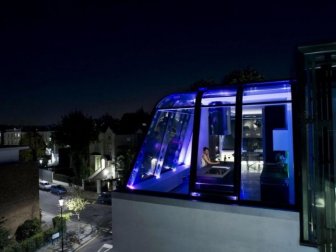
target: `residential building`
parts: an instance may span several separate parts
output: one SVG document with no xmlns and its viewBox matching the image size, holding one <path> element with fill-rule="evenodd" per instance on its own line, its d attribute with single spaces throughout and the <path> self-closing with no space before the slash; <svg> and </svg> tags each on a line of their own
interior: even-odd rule
<svg viewBox="0 0 336 252">
<path fill-rule="evenodd" d="M 128 129 L 118 129 L 112 130 L 111 127 L 106 127 L 106 129 L 102 129 L 98 136 L 97 140 L 91 143 L 89 147 L 90 155 L 90 164 L 91 174 L 88 179 L 89 181 L 96 180 L 97 192 L 100 193 L 103 187 L 106 190 L 112 190 L 112 181 L 120 177 L 122 172 L 120 169 L 120 166 L 116 165 L 117 160 L 117 156 L 124 155 L 130 149 L 134 150 L 138 147 L 143 136 L 143 132 L 140 128 L 133 132 Z"/>
<path fill-rule="evenodd" d="M 48 157 L 47 166 L 49 167 L 53 166 L 57 166 L 59 163 L 59 155 L 58 146 L 52 141 L 52 137 L 53 131 L 49 130 L 46 130 L 40 129 L 37 131 L 39 135 L 41 135 L 46 146 L 45 156 Z"/>
<path fill-rule="evenodd" d="M 107 127 L 105 131 L 100 132 L 96 141 L 92 142 L 89 147 L 90 155 L 90 164 L 91 174 L 88 180 L 92 180 L 96 181 L 97 188 L 97 192 L 100 193 L 103 186 L 107 188 L 107 189 L 111 189 L 112 183 L 112 179 L 116 177 L 115 172 L 115 135 L 111 128 Z"/>
<path fill-rule="evenodd" d="M 336 245 L 336 197 L 335 174 L 336 138 L 335 134 L 336 116 L 336 43 L 300 47 L 298 54 L 298 79 L 241 84 L 211 88 L 201 88 L 197 91 L 172 94 L 162 99 L 155 108 L 151 124 L 133 167 L 125 192 L 113 193 L 112 216 L 114 232 L 114 247 L 121 251 L 283 251 L 315 251 L 334 252 Z M 205 164 L 203 150 L 206 146 L 209 150 L 212 164 Z"/>
<path fill-rule="evenodd" d="M 4 145 L 8 146 L 12 146 L 19 145 L 20 143 L 21 138 L 23 133 L 20 128 L 12 128 L 14 129 L 9 129 L 5 130 L 4 135 Z"/>
<path fill-rule="evenodd" d="M 1 179 L 0 188 L 1 193 L 0 196 L 0 216 L 5 218 L 4 226 L 9 230 L 11 235 L 13 236 L 18 226 L 24 223 L 27 219 L 40 218 L 39 203 L 38 174 L 38 169 L 34 163 L 23 163 L 19 161 L 20 151 L 27 149 L 27 147 L 0 147 L 0 175 Z"/>
</svg>

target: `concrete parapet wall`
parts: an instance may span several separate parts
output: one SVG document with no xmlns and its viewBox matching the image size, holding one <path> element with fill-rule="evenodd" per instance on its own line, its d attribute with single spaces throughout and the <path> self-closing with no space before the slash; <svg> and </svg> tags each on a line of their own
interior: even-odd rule
<svg viewBox="0 0 336 252">
<path fill-rule="evenodd" d="M 318 252 L 316 248 L 301 246 L 299 242 L 300 227 L 299 222 L 299 213 L 295 212 L 231 205 L 217 204 L 193 201 L 163 198 L 114 192 L 112 203 L 112 224 L 114 247 L 117 251 L 127 251 L 166 252 L 170 251 L 217 252 L 227 251 L 234 252 L 271 252 L 281 252 L 285 251 L 292 252 Z"/>
</svg>

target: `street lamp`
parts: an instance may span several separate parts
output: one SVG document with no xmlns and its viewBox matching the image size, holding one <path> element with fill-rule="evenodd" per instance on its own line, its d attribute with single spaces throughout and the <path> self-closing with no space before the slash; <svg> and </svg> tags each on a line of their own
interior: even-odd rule
<svg viewBox="0 0 336 252">
<path fill-rule="evenodd" d="M 64 251 L 63 248 L 63 218 L 62 214 L 63 210 L 64 200 L 61 196 L 59 200 L 59 205 L 61 209 L 61 230 L 62 234 L 61 241 L 62 252 Z"/>
</svg>

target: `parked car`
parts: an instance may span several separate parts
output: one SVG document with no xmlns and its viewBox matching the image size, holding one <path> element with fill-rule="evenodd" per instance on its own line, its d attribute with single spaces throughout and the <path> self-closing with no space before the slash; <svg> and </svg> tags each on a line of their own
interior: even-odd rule
<svg viewBox="0 0 336 252">
<path fill-rule="evenodd" d="M 97 203 L 104 204 L 106 204 L 111 205 L 112 203 L 112 196 L 111 192 L 103 192 L 99 194 L 97 199 Z"/>
<path fill-rule="evenodd" d="M 50 191 L 52 193 L 58 195 L 62 195 L 67 193 L 67 191 L 65 187 L 61 185 L 52 185 Z"/>
<path fill-rule="evenodd" d="M 51 185 L 48 181 L 42 180 L 40 180 L 39 183 L 39 189 L 44 190 L 50 191 L 49 190 L 51 189 Z"/>
</svg>

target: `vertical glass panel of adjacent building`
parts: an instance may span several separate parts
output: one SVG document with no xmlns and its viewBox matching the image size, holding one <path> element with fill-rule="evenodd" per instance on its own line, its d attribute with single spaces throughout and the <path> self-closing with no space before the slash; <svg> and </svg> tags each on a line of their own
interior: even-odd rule
<svg viewBox="0 0 336 252">
<path fill-rule="evenodd" d="M 194 108 L 196 93 L 185 93 L 183 94 L 174 94 L 165 98 L 157 105 L 153 119 L 146 137 L 137 158 L 132 172 L 127 185 L 131 189 L 150 191 L 165 192 L 180 194 L 189 194 L 189 179 L 193 128 L 194 114 Z"/>
<path fill-rule="evenodd" d="M 235 115 L 236 93 L 236 88 L 229 89 L 213 90 L 206 91 L 203 95 L 201 103 L 200 130 L 199 134 L 197 174 L 195 187 L 197 191 L 213 192 L 217 192 L 225 194 L 232 194 L 234 191 L 234 164 L 235 128 Z M 203 150 L 205 147 L 209 149 L 209 153 L 211 161 L 218 164 L 209 165 L 203 162 L 202 159 Z"/>
<path fill-rule="evenodd" d="M 285 81 L 269 83 L 245 85 L 243 90 L 242 121 L 241 178 L 240 199 L 250 201 L 258 201 L 283 205 L 295 205 L 295 199 L 294 171 L 293 158 L 293 148 L 291 89 L 290 83 Z"/>
<path fill-rule="evenodd" d="M 306 129 L 305 142 L 307 143 L 306 154 L 301 161 L 307 164 L 302 170 L 303 177 L 302 182 L 303 201 L 302 204 L 302 230 L 301 235 L 303 240 L 317 245 L 325 251 L 334 251 L 336 242 L 336 193 L 335 180 L 336 168 L 335 164 L 336 146 L 336 84 L 336 43 L 320 45 L 300 48 L 304 54 L 305 90 L 306 95 L 305 104 L 305 119 L 304 124 Z"/>
</svg>

